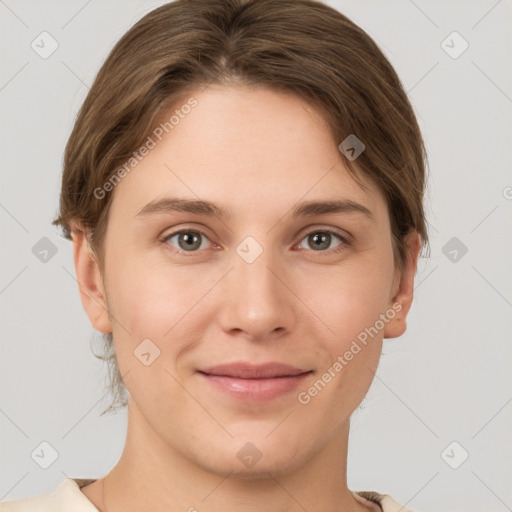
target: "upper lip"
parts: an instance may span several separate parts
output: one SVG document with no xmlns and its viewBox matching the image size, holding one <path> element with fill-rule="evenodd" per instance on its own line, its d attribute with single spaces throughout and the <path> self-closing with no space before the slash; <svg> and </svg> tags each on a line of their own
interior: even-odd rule
<svg viewBox="0 0 512 512">
<path fill-rule="evenodd" d="M 215 366 L 200 370 L 199 371 L 206 374 L 220 376 L 224 376 L 238 378 L 255 379 L 295 376 L 299 375 L 309 370 L 304 370 L 285 364 L 274 362 L 259 365 L 255 365 L 245 362 L 234 362 L 236 363 L 224 364 Z"/>
</svg>

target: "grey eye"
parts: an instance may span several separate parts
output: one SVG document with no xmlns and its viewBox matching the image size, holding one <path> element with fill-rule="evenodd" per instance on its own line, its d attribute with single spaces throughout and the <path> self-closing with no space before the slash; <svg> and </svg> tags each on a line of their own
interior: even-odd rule
<svg viewBox="0 0 512 512">
<path fill-rule="evenodd" d="M 337 238 L 339 241 L 339 245 L 343 242 L 341 236 L 336 233 L 329 231 L 319 231 L 321 230 L 311 232 L 305 236 L 303 240 L 307 240 L 309 247 L 316 251 L 322 251 L 326 249 L 331 249 L 335 247 L 330 247 L 333 238 Z"/>
<path fill-rule="evenodd" d="M 202 233 L 195 231 L 179 231 L 168 236 L 165 240 L 167 242 L 181 250 L 189 252 L 195 251 L 201 248 L 203 239 L 208 239 Z M 177 246 L 171 242 L 175 237 L 177 240 Z"/>
</svg>

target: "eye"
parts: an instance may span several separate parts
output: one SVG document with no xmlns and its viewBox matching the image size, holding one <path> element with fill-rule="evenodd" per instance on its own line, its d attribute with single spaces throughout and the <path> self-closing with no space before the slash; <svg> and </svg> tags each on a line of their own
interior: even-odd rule
<svg viewBox="0 0 512 512">
<path fill-rule="evenodd" d="M 163 242 L 168 243 L 177 249 L 181 251 L 190 252 L 197 252 L 198 249 L 205 249 L 203 242 L 208 239 L 204 234 L 198 231 L 188 230 L 181 230 L 183 231 L 178 231 L 166 236 L 163 240 Z M 176 245 L 170 241 L 176 239 Z"/>
<path fill-rule="evenodd" d="M 333 253 L 339 251 L 345 248 L 349 244 L 346 238 L 334 231 L 327 229 L 319 230 L 310 231 L 302 240 L 307 242 L 314 251 L 327 252 L 328 249 L 332 249 Z M 331 246 L 333 239 L 338 239 L 339 244 L 333 248 Z M 300 244 L 298 248 L 303 248 Z"/>
<path fill-rule="evenodd" d="M 349 245 L 349 241 L 342 235 L 330 229 L 317 229 L 306 234 L 299 245 L 299 249 L 306 249 L 302 245 L 305 240 L 311 249 L 318 252 L 337 252 L 342 250 Z M 181 230 L 170 234 L 164 237 L 161 241 L 172 246 L 179 252 L 186 252 L 190 253 L 197 252 L 202 249 L 207 249 L 209 238 L 203 233 L 196 230 Z M 338 243 L 333 249 L 332 244 L 337 239 Z"/>
</svg>

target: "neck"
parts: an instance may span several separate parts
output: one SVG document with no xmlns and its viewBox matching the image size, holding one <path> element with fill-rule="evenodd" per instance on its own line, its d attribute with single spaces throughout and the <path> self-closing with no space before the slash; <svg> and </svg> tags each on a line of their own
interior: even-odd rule
<svg viewBox="0 0 512 512">
<path fill-rule="evenodd" d="M 131 400 L 128 409 L 128 429 L 124 451 L 119 461 L 103 481 L 102 512 L 136 512 L 149 509 L 153 512 L 191 512 L 236 510 L 240 512 L 258 512 L 263 509 L 268 512 L 299 512 L 307 511 L 338 512 L 359 512 L 370 510 L 360 499 L 356 499 L 346 486 L 346 471 L 349 423 L 322 449 L 313 455 L 307 463 L 291 471 L 267 470 L 256 474 L 234 477 L 232 472 L 214 473 L 199 466 L 161 440 L 142 416 Z"/>
</svg>

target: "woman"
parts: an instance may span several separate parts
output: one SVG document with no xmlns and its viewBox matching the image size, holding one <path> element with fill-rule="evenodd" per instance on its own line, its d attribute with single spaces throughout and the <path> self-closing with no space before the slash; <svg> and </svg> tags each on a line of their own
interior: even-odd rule
<svg viewBox="0 0 512 512">
<path fill-rule="evenodd" d="M 176 0 L 149 13 L 123 36 L 103 65 L 81 109 L 66 148 L 59 217 L 54 221 L 73 242 L 75 266 L 83 306 L 94 328 L 104 334 L 114 371 L 113 392 L 128 409 L 128 433 L 122 457 L 110 472 L 97 480 L 65 479 L 52 494 L 3 503 L 2 511 L 217 511 L 407 511 L 386 493 L 348 490 L 346 475 L 350 416 L 364 398 L 378 365 L 383 339 L 403 335 L 412 299 L 418 253 L 428 240 L 422 202 L 425 183 L 425 149 L 414 113 L 395 71 L 370 37 L 346 17 L 320 2 L 305 0 Z"/>
</svg>

